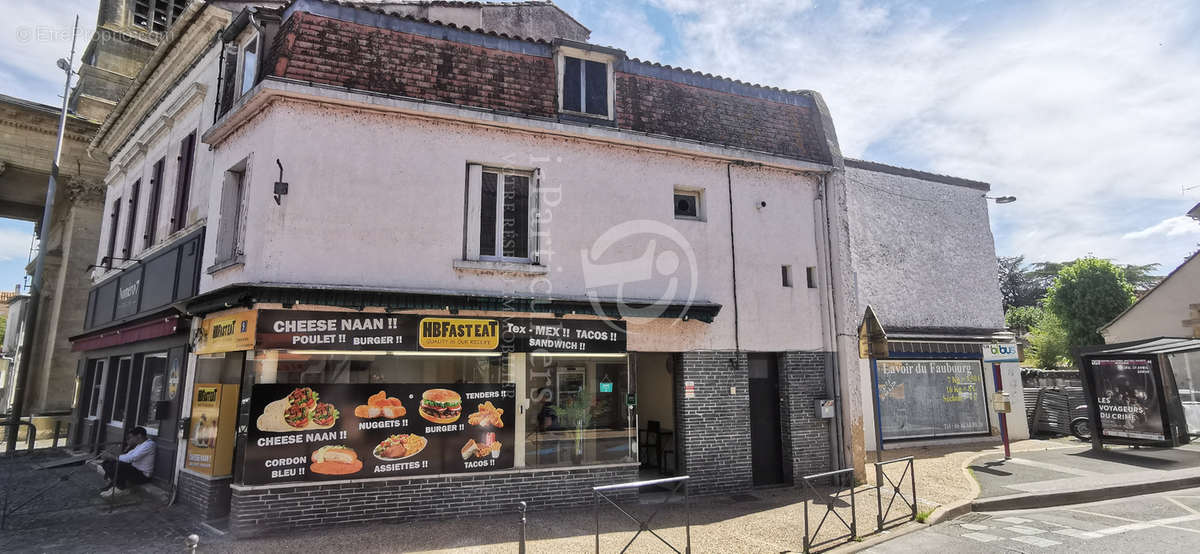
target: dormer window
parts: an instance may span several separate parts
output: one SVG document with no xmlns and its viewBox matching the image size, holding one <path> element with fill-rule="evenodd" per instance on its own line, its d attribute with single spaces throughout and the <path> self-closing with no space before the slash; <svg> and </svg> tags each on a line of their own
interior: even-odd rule
<svg viewBox="0 0 1200 554">
<path fill-rule="evenodd" d="M 561 45 L 556 53 L 559 88 L 559 109 L 561 113 L 613 120 L 613 97 L 614 85 L 613 74 L 614 54 Z"/>
<path fill-rule="evenodd" d="M 254 85 L 256 81 L 258 68 L 258 53 L 259 33 L 251 33 L 241 45 L 239 49 L 240 53 L 239 68 L 239 95 L 248 92 Z"/>
</svg>

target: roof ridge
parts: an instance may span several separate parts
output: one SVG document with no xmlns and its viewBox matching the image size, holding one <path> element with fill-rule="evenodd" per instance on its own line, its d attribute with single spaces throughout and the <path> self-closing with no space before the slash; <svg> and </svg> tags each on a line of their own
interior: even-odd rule
<svg viewBox="0 0 1200 554">
<path fill-rule="evenodd" d="M 714 74 L 688 68 L 632 57 L 627 59 L 628 62 L 646 65 L 659 68 L 681 72 L 685 74 L 691 74 L 727 82 L 734 84 L 783 93 L 803 95 L 814 92 L 810 89 L 790 89 L 740 80 L 718 74 Z"/>
</svg>

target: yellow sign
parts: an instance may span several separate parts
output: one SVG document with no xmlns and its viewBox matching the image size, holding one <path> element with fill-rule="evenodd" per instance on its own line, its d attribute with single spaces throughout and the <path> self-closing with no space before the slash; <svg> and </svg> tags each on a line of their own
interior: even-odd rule
<svg viewBox="0 0 1200 554">
<path fill-rule="evenodd" d="M 232 312 L 227 312 L 220 315 L 206 317 L 202 323 L 200 332 L 196 340 L 195 353 L 204 354 L 250 350 L 254 348 L 257 317 L 257 310 L 251 310 Z"/>
<path fill-rule="evenodd" d="M 489 319 L 425 318 L 419 324 L 419 346 L 426 349 L 451 349 L 494 350 L 499 344 L 499 325 L 497 320 Z"/>
<path fill-rule="evenodd" d="M 235 441 L 239 386 L 227 384 L 197 384 L 194 391 L 187 448 L 185 467 L 190 470 L 210 476 L 223 476 L 231 474 L 233 449 Z"/>
</svg>

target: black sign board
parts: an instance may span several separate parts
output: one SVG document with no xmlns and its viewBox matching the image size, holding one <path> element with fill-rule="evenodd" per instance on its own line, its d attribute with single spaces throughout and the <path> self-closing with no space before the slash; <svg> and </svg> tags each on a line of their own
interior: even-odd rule
<svg viewBox="0 0 1200 554">
<path fill-rule="evenodd" d="M 908 439 L 970 434 L 986 434 L 990 432 L 986 402 L 985 382 L 980 360 L 877 360 L 875 373 L 877 402 L 881 437 L 885 440 Z"/>
<path fill-rule="evenodd" d="M 84 328 L 89 330 L 134 320 L 162 310 L 174 303 L 194 296 L 197 292 L 198 274 L 205 231 L 201 229 L 175 241 L 171 245 L 126 268 L 116 275 L 93 287 L 89 292 Z"/>
<path fill-rule="evenodd" d="M 259 310 L 255 343 L 259 349 L 410 351 L 461 351 L 623 353 L 626 349 L 626 330 L 624 321 L 477 317 L 452 317 L 399 314 L 285 310 Z"/>
<path fill-rule="evenodd" d="M 1159 441 L 1165 440 L 1160 391 L 1153 360 L 1149 358 L 1126 358 L 1122 359 L 1089 359 L 1088 365 L 1093 393 L 1098 412 L 1102 436 Z"/>
<path fill-rule="evenodd" d="M 493 471 L 514 467 L 515 383 L 494 384 L 254 384 L 250 401 L 250 415 L 241 476 L 244 484 L 260 484 Z"/>
</svg>

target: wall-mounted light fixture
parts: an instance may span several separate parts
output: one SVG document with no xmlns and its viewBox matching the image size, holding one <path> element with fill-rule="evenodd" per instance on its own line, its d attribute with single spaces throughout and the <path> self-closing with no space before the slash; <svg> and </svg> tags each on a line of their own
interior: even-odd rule
<svg viewBox="0 0 1200 554">
<path fill-rule="evenodd" d="M 1003 196 L 995 197 L 984 195 L 983 194 L 983 198 L 994 201 L 998 204 L 1006 204 L 1014 202 L 1018 199 L 1014 196 Z"/>
<path fill-rule="evenodd" d="M 277 205 L 281 205 L 281 196 L 288 194 L 288 190 L 289 186 L 288 183 L 283 181 L 283 167 L 279 158 L 276 160 L 279 170 L 279 180 L 274 183 L 274 199 Z"/>
</svg>

